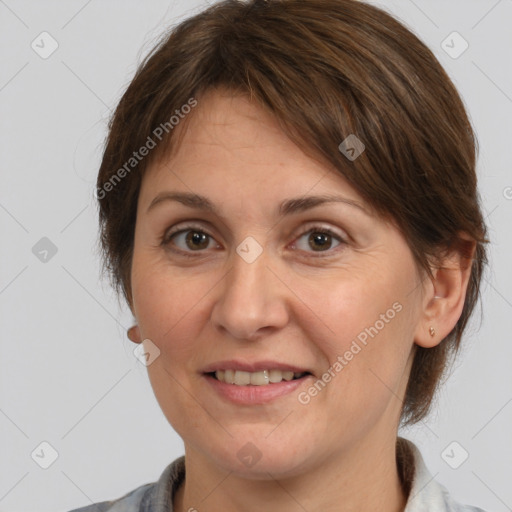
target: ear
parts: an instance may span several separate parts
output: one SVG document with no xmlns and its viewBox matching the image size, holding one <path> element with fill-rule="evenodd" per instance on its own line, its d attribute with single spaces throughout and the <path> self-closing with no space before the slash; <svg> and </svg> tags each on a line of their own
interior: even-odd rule
<svg viewBox="0 0 512 512">
<path fill-rule="evenodd" d="M 461 316 L 465 301 L 466 293 L 471 273 L 473 257 L 476 249 L 476 242 L 464 233 L 458 233 L 459 239 L 446 252 L 433 270 L 433 278 L 424 286 L 423 309 L 414 337 L 415 343 L 423 348 L 431 348 L 439 344 L 453 329 Z"/>
<path fill-rule="evenodd" d="M 141 343 L 142 339 L 140 332 L 140 330 L 137 324 L 136 324 L 129 328 L 127 332 L 128 337 L 132 342 L 137 343 Z"/>
</svg>

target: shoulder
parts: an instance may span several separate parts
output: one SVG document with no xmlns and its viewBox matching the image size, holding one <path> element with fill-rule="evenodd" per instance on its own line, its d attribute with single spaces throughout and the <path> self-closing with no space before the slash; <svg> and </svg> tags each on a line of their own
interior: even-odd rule
<svg viewBox="0 0 512 512">
<path fill-rule="evenodd" d="M 408 453 L 410 463 L 408 466 L 407 484 L 410 490 L 408 495 L 407 504 L 404 512 L 429 512 L 434 510 L 437 512 L 486 512 L 480 508 L 455 501 L 446 488 L 434 479 L 426 465 L 420 451 L 414 443 L 404 438 L 398 438 L 398 445 L 403 457 Z"/>
<path fill-rule="evenodd" d="M 93 503 L 83 507 L 71 510 L 68 512 L 172 512 L 172 502 L 174 494 L 184 478 L 185 472 L 184 456 L 181 456 L 168 465 L 162 473 L 158 481 L 142 485 L 134 489 L 120 497 L 112 500 Z"/>
<path fill-rule="evenodd" d="M 69 511 L 70 512 L 139 512 L 141 509 L 141 505 L 144 497 L 153 491 L 156 483 L 142 485 L 141 486 L 116 499 L 112 500 L 94 503 L 93 504 Z"/>
</svg>

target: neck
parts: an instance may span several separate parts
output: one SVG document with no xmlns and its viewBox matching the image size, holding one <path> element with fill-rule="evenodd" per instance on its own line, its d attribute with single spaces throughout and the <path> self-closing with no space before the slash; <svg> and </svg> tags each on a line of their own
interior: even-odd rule
<svg viewBox="0 0 512 512">
<path fill-rule="evenodd" d="M 341 452 L 333 453 L 316 466 L 311 465 L 305 473 L 289 478 L 272 478 L 269 473 L 269 480 L 252 480 L 221 469 L 199 453 L 186 448 L 186 480 L 174 496 L 174 512 L 210 510 L 223 510 L 227 512 L 242 510 L 252 512 L 276 508 L 282 512 L 290 512 L 300 510 L 321 510 L 325 512 L 354 512 L 362 510 L 379 510 L 383 512 L 404 512 L 407 500 L 407 483 L 402 483 L 397 463 L 396 436 L 385 443 L 377 443 L 364 439 Z"/>
</svg>

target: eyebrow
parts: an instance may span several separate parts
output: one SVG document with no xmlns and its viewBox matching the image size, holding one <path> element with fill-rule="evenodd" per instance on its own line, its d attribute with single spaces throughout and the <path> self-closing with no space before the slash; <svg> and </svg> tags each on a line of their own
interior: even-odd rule
<svg viewBox="0 0 512 512">
<path fill-rule="evenodd" d="M 358 202 L 345 197 L 336 195 L 323 194 L 321 195 L 309 196 L 287 199 L 280 204 L 278 210 L 278 215 L 281 217 L 306 211 L 320 205 L 333 202 L 346 204 L 357 208 L 369 216 L 371 215 L 366 208 Z M 178 202 L 188 207 L 212 213 L 221 217 L 218 207 L 207 198 L 199 194 L 183 192 L 162 192 L 155 197 L 151 202 L 146 213 L 150 211 L 159 204 L 170 201 Z"/>
</svg>

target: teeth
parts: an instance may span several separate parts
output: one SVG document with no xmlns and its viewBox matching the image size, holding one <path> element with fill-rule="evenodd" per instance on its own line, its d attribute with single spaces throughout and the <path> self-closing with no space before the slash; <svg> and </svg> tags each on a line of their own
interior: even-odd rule
<svg viewBox="0 0 512 512">
<path fill-rule="evenodd" d="M 215 376 L 219 381 L 227 383 L 234 384 L 239 386 L 254 385 L 260 386 L 272 383 L 280 383 L 282 380 L 289 381 L 293 379 L 302 377 L 306 373 L 295 373 L 291 371 L 269 370 L 265 370 L 256 372 L 252 372 L 229 370 L 219 370 L 215 372 Z"/>
</svg>

